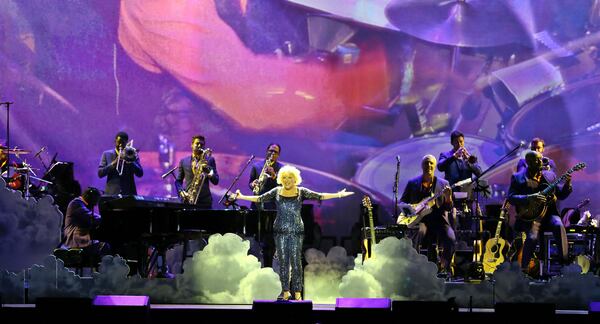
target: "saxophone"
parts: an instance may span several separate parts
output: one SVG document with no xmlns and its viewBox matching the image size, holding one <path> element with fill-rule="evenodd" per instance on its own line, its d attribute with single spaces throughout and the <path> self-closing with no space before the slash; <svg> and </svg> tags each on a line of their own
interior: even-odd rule
<svg viewBox="0 0 600 324">
<path fill-rule="evenodd" d="M 208 158 L 212 155 L 212 150 L 208 148 L 201 150 L 202 152 L 198 161 L 195 168 L 192 165 L 192 172 L 194 175 L 192 182 L 187 186 L 187 189 L 181 192 L 182 201 L 185 203 L 195 205 L 199 197 L 199 195 L 208 175 L 204 170 L 208 163 Z"/>
<path fill-rule="evenodd" d="M 262 189 L 267 178 L 270 178 L 270 175 L 266 172 L 268 167 L 272 167 L 274 163 L 272 159 L 273 154 L 269 152 L 269 154 L 266 161 L 265 162 L 257 180 L 256 184 L 253 188 L 252 190 L 254 195 L 258 195 L 261 189 Z"/>
</svg>

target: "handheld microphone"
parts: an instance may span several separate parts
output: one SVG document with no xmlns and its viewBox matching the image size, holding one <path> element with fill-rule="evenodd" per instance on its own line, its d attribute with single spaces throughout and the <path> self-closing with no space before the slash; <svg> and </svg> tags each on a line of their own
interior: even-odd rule
<svg viewBox="0 0 600 324">
<path fill-rule="evenodd" d="M 34 156 L 34 158 L 36 158 L 40 156 L 40 154 L 46 150 L 46 147 L 45 146 L 41 148 Z"/>
<path fill-rule="evenodd" d="M 400 161 L 400 156 L 398 155 L 397 154 L 396 159 L 399 164 L 401 160 Z"/>
<path fill-rule="evenodd" d="M 178 167 L 179 166 L 176 166 L 174 167 L 161 176 L 162 179 L 166 178 L 168 176 L 174 172 Z"/>
</svg>

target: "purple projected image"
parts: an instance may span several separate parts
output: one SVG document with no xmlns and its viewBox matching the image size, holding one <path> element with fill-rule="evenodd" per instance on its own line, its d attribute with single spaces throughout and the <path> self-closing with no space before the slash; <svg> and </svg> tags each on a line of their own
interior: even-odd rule
<svg viewBox="0 0 600 324">
<path fill-rule="evenodd" d="M 35 232 L 46 244 L 20 260 L 5 246 L 0 268 L 15 271 L 41 260 L 55 248 L 74 248 L 54 241 L 75 211 L 67 205 L 81 195 L 87 217 L 99 212 L 104 222 L 76 233 L 87 240 L 77 249 L 104 242 L 115 252 L 109 268 L 147 278 L 176 277 L 196 288 L 178 293 L 185 302 L 248 302 L 259 293 L 235 284 L 245 279 L 253 289 L 268 286 L 260 298 L 276 298 L 279 288 L 277 265 L 285 256 L 272 225 L 276 212 L 261 210 L 259 202 L 231 201 L 238 188 L 244 195 L 260 195 L 277 186 L 278 170 L 285 164 L 300 169 L 305 189 L 337 195 L 344 189 L 356 193 L 342 199 L 305 200 L 299 221 L 304 225 L 302 252 L 312 249 L 302 260 L 310 271 L 309 293 L 330 302 L 341 294 L 360 298 L 362 285 L 370 287 L 365 297 L 425 296 L 440 300 L 451 295 L 436 278 L 488 278 L 472 253 L 496 232 L 503 201 L 511 202 L 501 235 L 513 248 L 503 259 L 521 264 L 528 276 L 548 278 L 561 273 L 560 266 L 590 258 L 589 272 L 599 273 L 600 248 L 595 237 L 600 217 L 599 186 L 600 101 L 599 16 L 595 0 L 574 3 L 552 0 L 542 7 L 533 1 L 291 0 L 112 0 L 102 1 L 6 0 L 0 2 L 0 162 L 7 191 L 0 217 L 0 242 L 10 244 L 18 238 L 20 209 L 47 219 Z M 214 238 L 244 260 L 227 287 L 214 290 L 184 271 L 205 275 L 199 264 L 212 262 L 210 258 L 197 256 L 214 233 L 237 233 L 244 240 Z M 564 252 L 557 238 L 545 252 L 530 242 L 519 252 L 520 234 L 536 231 L 531 222 L 521 224 L 525 204 L 549 206 L 538 219 L 544 232 L 564 233 L 567 242 Z M 431 295 L 400 289 L 401 279 L 386 282 L 375 265 L 395 265 L 433 289 Z M 400 218 L 416 216 L 416 204 L 436 196 L 413 229 L 396 223 Z M 535 195 L 581 161 L 587 168 L 561 178 L 555 192 L 545 197 Z M 373 234 L 373 249 L 382 254 L 381 260 L 360 260 Z M 372 199 L 375 228 L 369 228 L 362 197 Z M 497 265 L 515 286 L 518 268 Z M 87 186 L 103 190 L 97 205 L 85 194 Z M 582 224 L 564 229 L 560 220 L 569 214 Z M 411 239 L 415 254 L 406 241 L 378 243 L 388 236 Z M 447 191 L 444 179 L 451 185 L 469 178 L 472 183 Z M 34 199 L 51 212 L 31 211 Z M 21 195 L 26 203 L 15 203 L 10 190 Z M 283 194 L 263 207 L 274 210 Z M 488 287 L 473 294 L 489 297 Z M 177 302 L 163 291 L 159 298 Z M 136 282 L 129 281 L 125 286 L 135 290 Z M 544 264 L 542 253 L 554 258 Z M 102 254 L 89 261 L 99 264 Z M 421 275 L 416 264 L 428 269 Z M 167 290 L 181 289 L 173 282 Z M 108 283 L 112 275 L 101 271 Z M 519 162 L 526 170 L 516 173 Z"/>
</svg>

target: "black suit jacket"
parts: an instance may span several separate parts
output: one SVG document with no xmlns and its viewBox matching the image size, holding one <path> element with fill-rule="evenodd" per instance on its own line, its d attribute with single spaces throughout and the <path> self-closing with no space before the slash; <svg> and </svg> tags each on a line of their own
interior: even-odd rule
<svg viewBox="0 0 600 324">
<path fill-rule="evenodd" d="M 479 176 L 482 172 L 481 167 L 476 163 L 472 164 L 462 159 L 456 159 L 454 156 L 454 149 L 449 151 L 440 153 L 437 169 L 442 172 L 445 172 L 445 179 L 449 182 L 450 186 L 459 181 L 471 178 L 473 174 Z"/>
<path fill-rule="evenodd" d="M 526 168 L 520 172 L 514 173 L 511 177 L 511 182 L 508 194 L 508 198 L 510 203 L 516 206 L 518 211 L 519 206 L 523 206 L 528 204 L 528 200 L 527 195 L 533 194 L 539 192 L 545 188 L 542 184 L 549 184 L 555 181 L 557 177 L 555 173 L 551 171 L 542 171 L 542 175 L 543 179 L 540 183 L 539 187 L 534 187 L 535 182 L 527 178 L 527 168 Z M 559 200 L 566 199 L 572 191 L 572 187 L 559 184 L 554 190 L 553 192 Z M 559 215 L 556 204 L 555 202 L 550 202 L 547 214 L 550 215 Z"/>
<path fill-rule="evenodd" d="M 253 164 L 251 169 L 249 181 L 249 186 L 251 190 L 252 188 L 251 183 L 258 178 L 266 161 L 261 161 Z M 266 180 L 262 188 L 257 195 L 261 195 L 264 193 L 269 191 L 274 188 L 278 186 L 276 177 L 275 179 L 269 177 Z M 262 209 L 276 209 L 275 202 L 262 202 Z M 277 175 L 283 165 L 279 162 L 275 162 L 273 167 Z M 251 203 L 251 209 L 258 209 L 260 204 L 255 203 Z"/>
<path fill-rule="evenodd" d="M 213 176 L 205 180 L 200 192 L 196 205 L 205 208 L 212 208 L 212 197 L 210 189 L 209 182 L 215 185 L 219 184 L 219 176 L 217 170 L 215 159 L 211 156 L 207 160 L 207 164 L 213 171 Z M 179 161 L 178 174 L 176 178 L 176 186 L 178 191 L 183 190 L 183 183 L 185 180 L 185 190 L 188 190 L 194 176 L 192 170 L 192 156 L 188 156 Z"/>
<path fill-rule="evenodd" d="M 119 194 L 126 195 L 136 195 L 137 193 L 134 175 L 141 178 L 143 175 L 143 170 L 139 158 L 135 162 L 129 163 L 125 163 L 122 175 L 119 175 L 115 166 L 111 165 L 112 161 L 116 159 L 117 155 L 115 149 L 103 151 L 98 171 L 98 175 L 100 178 L 107 177 L 107 182 L 105 188 L 105 195 L 115 195 Z"/>
<path fill-rule="evenodd" d="M 410 179 L 407 183 L 401 198 L 401 201 L 408 204 L 415 204 L 430 196 L 426 193 L 422 192 L 422 176 L 417 176 L 417 177 Z M 431 213 L 423 218 L 422 221 L 427 224 L 435 224 L 446 223 L 450 225 L 454 225 L 450 221 L 448 213 L 454 206 L 450 203 L 439 206 L 434 206 Z M 435 187 L 433 189 L 433 194 L 441 193 L 445 187 L 449 185 L 447 181 L 436 176 L 434 178 Z"/>
</svg>

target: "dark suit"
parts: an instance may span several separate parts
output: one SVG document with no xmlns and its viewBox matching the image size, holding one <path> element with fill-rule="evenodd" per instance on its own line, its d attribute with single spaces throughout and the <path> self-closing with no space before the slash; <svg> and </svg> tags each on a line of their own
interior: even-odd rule
<svg viewBox="0 0 600 324">
<path fill-rule="evenodd" d="M 432 212 L 423 218 L 419 227 L 419 231 L 414 241 L 415 248 L 419 250 L 422 243 L 428 250 L 428 257 L 431 261 L 436 262 L 437 258 L 431 246 L 434 243 L 438 243 L 444 247 L 444 252 L 441 257 L 442 261 L 442 267 L 447 268 L 450 264 L 456 243 L 456 239 L 453 227 L 453 221 L 450 217 L 449 213 L 453 208 L 452 203 L 442 203 L 440 198 L 440 203 L 432 208 Z M 448 181 L 434 176 L 433 189 L 425 191 L 422 186 L 422 175 L 409 180 L 401 197 L 401 201 L 408 204 L 414 204 L 419 202 L 428 197 L 442 192 L 444 188 L 449 185 Z"/>
<path fill-rule="evenodd" d="M 213 176 L 205 180 L 198 197 L 196 205 L 201 208 L 212 209 L 212 197 L 210 189 L 209 182 L 215 185 L 219 184 L 219 176 L 217 170 L 215 159 L 211 156 L 207 160 L 207 165 L 213 172 Z M 193 181 L 194 175 L 192 171 L 192 156 L 189 156 L 179 161 L 178 174 L 176 178 L 176 187 L 178 191 L 182 190 L 184 180 L 186 184 L 184 189 L 187 191 Z"/>
<path fill-rule="evenodd" d="M 258 179 L 261 172 L 266 161 L 258 162 L 253 164 L 251 169 L 249 181 L 249 185 L 250 189 L 253 189 L 251 185 L 254 180 Z M 277 178 L 267 178 L 258 194 L 259 195 L 269 191 L 277 186 Z M 264 209 L 276 209 L 275 203 L 271 202 L 262 203 Z M 274 162 L 273 168 L 276 174 L 277 174 L 283 165 L 278 162 Z M 253 203 L 251 205 L 252 210 L 258 208 L 257 204 Z"/>
<path fill-rule="evenodd" d="M 143 170 L 139 158 L 133 162 L 124 164 L 122 175 L 119 175 L 115 166 L 111 165 L 112 161 L 117 159 L 117 154 L 114 148 L 103 152 L 102 154 L 101 161 L 99 166 L 98 175 L 100 178 L 107 177 L 107 181 L 104 194 L 107 195 L 115 195 L 119 194 L 124 195 L 136 195 L 137 191 L 134 176 L 141 177 L 143 176 Z"/>
<path fill-rule="evenodd" d="M 103 255 L 110 254 L 110 246 L 106 243 L 91 239 L 90 232 L 100 224 L 100 216 L 92 211 L 84 202 L 81 197 L 77 197 L 69 203 L 65 217 L 63 244 L 63 248 L 83 248 L 85 255 L 93 257 L 99 257 Z"/>
<path fill-rule="evenodd" d="M 563 255 L 563 244 L 566 244 L 566 233 L 557 209 L 556 202 L 549 201 L 548 211 L 541 221 L 539 231 L 534 228 L 532 221 L 525 221 L 517 218 L 515 225 L 515 230 L 527 232 L 528 234 L 523 247 L 522 268 L 526 270 L 539 238 L 538 232 L 552 231 L 555 238 L 559 245 L 559 254 L 563 259 L 567 257 Z M 551 171 L 543 171 L 541 179 L 539 184 L 527 177 L 527 167 L 525 169 L 512 175 L 508 196 L 509 202 L 515 206 L 518 212 L 522 206 L 526 206 L 529 200 L 528 195 L 539 192 L 557 179 L 556 174 Z M 552 191 L 559 200 L 566 199 L 572 191 L 572 186 L 559 186 Z M 552 200 L 552 195 L 546 199 Z"/>
<path fill-rule="evenodd" d="M 481 167 L 476 163 L 471 164 L 463 159 L 458 159 L 454 157 L 455 150 L 451 150 L 449 151 L 440 153 L 438 164 L 437 166 L 438 170 L 445 173 L 445 179 L 452 185 L 461 180 L 470 179 L 474 175 L 479 176 L 482 172 Z"/>
</svg>

